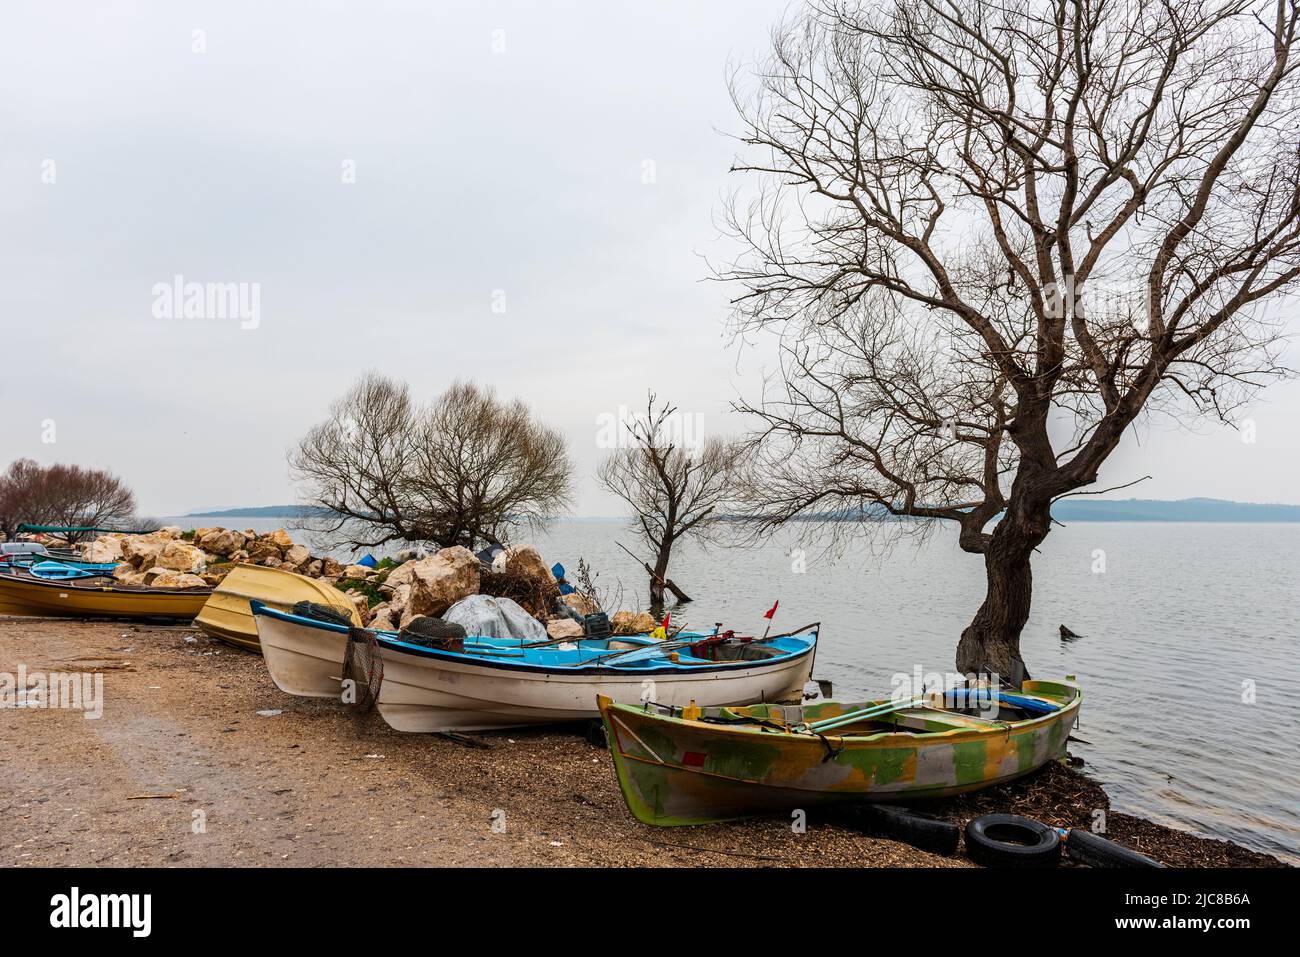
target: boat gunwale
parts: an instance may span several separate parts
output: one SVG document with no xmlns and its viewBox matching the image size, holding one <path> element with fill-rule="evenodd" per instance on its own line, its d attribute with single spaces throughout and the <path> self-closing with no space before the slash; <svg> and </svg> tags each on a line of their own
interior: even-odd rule
<svg viewBox="0 0 1300 957">
<path fill-rule="evenodd" d="M 614 665 L 543 665 L 497 659 L 488 656 L 446 651 L 408 643 L 394 637 L 392 632 L 373 631 L 380 648 L 417 659 L 426 659 L 476 667 L 552 675 L 596 676 L 705 675 L 713 673 L 772 668 L 797 662 L 816 651 L 820 626 L 810 626 L 813 637 L 804 649 L 794 650 L 782 655 L 755 661 L 710 662 L 706 665 L 671 664 L 654 667 L 621 667 Z M 251 605 L 254 617 L 263 615 L 313 629 L 346 634 L 351 630 L 344 626 L 286 613 L 257 602 Z M 798 637 L 798 633 L 791 633 L 782 637 Z M 710 637 L 702 633 L 701 638 Z"/>
<path fill-rule="evenodd" d="M 1083 698 L 1082 689 L 1076 684 L 1058 681 L 1076 689 L 1075 696 L 1055 711 L 1030 718 L 1008 722 L 1001 722 L 986 728 L 954 728 L 943 731 L 881 731 L 870 735 L 836 734 L 832 731 L 823 734 L 797 733 L 787 730 L 781 731 L 756 725 L 734 724 L 718 724 L 648 712 L 643 707 L 613 702 L 605 706 L 612 716 L 616 711 L 638 715 L 652 722 L 666 721 L 689 727 L 705 727 L 711 731 L 747 735 L 760 734 L 768 739 L 795 740 L 822 747 L 822 739 L 838 741 L 844 743 L 875 743 L 884 738 L 897 738 L 899 742 L 920 742 L 951 743 L 965 737 L 980 738 L 1034 728 L 1037 724 L 1058 721 L 1071 712 L 1077 712 Z M 935 709 L 920 706 L 895 713 L 927 710 L 937 714 L 947 713 L 942 709 Z M 879 702 L 858 702 L 853 707 L 888 703 L 888 700 Z M 624 753 L 624 757 L 637 758 Z"/>
</svg>

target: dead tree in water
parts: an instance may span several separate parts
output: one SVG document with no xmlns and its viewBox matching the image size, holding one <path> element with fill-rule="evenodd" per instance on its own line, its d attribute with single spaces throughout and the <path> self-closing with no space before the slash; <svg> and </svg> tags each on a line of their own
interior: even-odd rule
<svg viewBox="0 0 1300 957">
<path fill-rule="evenodd" d="M 626 423 L 631 444 L 612 453 L 599 467 L 597 477 L 604 487 L 627 503 L 635 512 L 633 526 L 642 542 L 654 553 L 654 563 L 642 562 L 650 578 L 651 606 L 661 609 L 666 588 L 681 602 L 691 599 L 666 576 L 674 545 L 688 537 L 707 539 L 721 517 L 720 512 L 729 499 L 738 453 L 736 445 L 715 437 L 705 440 L 694 448 L 683 448 L 680 435 L 676 444 L 669 435 L 676 408 L 666 403 L 657 406 L 655 394 L 649 394 L 645 418 Z"/>
<path fill-rule="evenodd" d="M 1204 414 L 1231 424 L 1258 387 L 1280 375 L 1281 321 L 1264 309 L 1294 288 L 1300 273 L 1300 64 L 1291 60 L 1300 26 L 1298 0 L 1211 0 L 1152 4 L 1134 0 L 849 0 L 820 3 L 776 31 L 772 56 L 734 87 L 746 153 L 735 166 L 754 186 L 729 206 L 729 224 L 744 249 L 719 275 L 737 285 L 735 329 L 747 339 L 770 330 L 781 356 L 781 374 L 763 399 L 743 407 L 755 417 L 753 508 L 760 529 L 824 514 L 954 522 L 962 550 L 979 555 L 986 573 L 986 597 L 958 642 L 956 664 L 962 672 L 995 672 L 1014 683 L 1025 673 L 1019 641 L 1032 603 L 1031 557 L 1051 530 L 1053 501 L 1091 489 L 1127 430 L 1155 411 L 1185 421 Z M 838 523 L 838 533 L 871 528 L 857 520 Z"/>
</svg>

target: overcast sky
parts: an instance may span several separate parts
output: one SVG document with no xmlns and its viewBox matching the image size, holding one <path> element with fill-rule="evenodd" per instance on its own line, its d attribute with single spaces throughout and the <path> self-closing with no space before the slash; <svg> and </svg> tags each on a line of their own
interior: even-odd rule
<svg viewBox="0 0 1300 957">
<path fill-rule="evenodd" d="M 167 516 L 199 508 L 293 502 L 284 453 L 363 369 L 407 379 L 421 398 L 435 395 L 457 377 L 470 377 L 522 398 L 568 436 L 580 475 L 577 515 L 619 513 L 592 481 L 600 417 L 640 403 L 651 385 L 717 433 L 744 428 L 725 408 L 737 392 L 754 395 L 766 357 L 734 346 L 724 335 L 726 290 L 706 281 L 706 257 L 725 257 L 728 247 L 715 226 L 720 199 L 741 184 L 728 174 L 736 125 L 726 88 L 728 65 L 760 54 L 785 1 L 441 3 L 7 3 L 0 39 L 0 290 L 4 314 L 0 411 L 0 467 L 18 455 L 111 468 L 132 484 L 144 513 Z M 1189 433 L 1158 424 L 1126 441 L 1101 477 L 1109 484 L 1155 475 L 1128 496 L 1298 502 L 1300 384 L 1287 382 L 1251 410 L 1256 441 L 1212 425 Z M 160 315 L 157 289 L 178 275 L 195 282 L 258 284 L 258 321 Z"/>
</svg>

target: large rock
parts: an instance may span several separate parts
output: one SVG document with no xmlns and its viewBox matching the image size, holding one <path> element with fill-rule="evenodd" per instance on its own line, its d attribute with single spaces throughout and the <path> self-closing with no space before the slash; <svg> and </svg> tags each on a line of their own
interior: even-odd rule
<svg viewBox="0 0 1300 957">
<path fill-rule="evenodd" d="M 167 575 L 180 574 L 174 570 L 158 567 L 153 567 L 141 573 L 140 578 L 143 583 L 152 585 L 158 578 Z"/>
<path fill-rule="evenodd" d="M 155 587 L 168 588 L 182 588 L 205 587 L 209 584 L 200 576 L 177 571 L 163 570 L 163 573 L 154 578 L 150 583 Z"/>
<path fill-rule="evenodd" d="M 367 625 L 372 621 L 372 616 L 367 597 L 361 593 L 353 591 L 347 593 L 358 613 L 363 626 Z"/>
<path fill-rule="evenodd" d="M 204 551 L 178 538 L 167 542 L 154 560 L 154 565 L 181 572 L 195 574 L 201 573 L 207 567 Z"/>
<path fill-rule="evenodd" d="M 387 603 L 383 603 L 371 609 L 371 617 L 367 626 L 370 630 L 387 631 L 396 630 L 397 621 L 394 617 L 392 607 Z"/>
<path fill-rule="evenodd" d="M 396 587 L 387 597 L 392 617 L 394 622 L 400 623 L 405 616 L 405 611 L 409 603 L 413 586 L 409 583 L 404 583 Z"/>
<path fill-rule="evenodd" d="M 203 550 L 221 556 L 229 556 L 244 548 L 246 539 L 242 533 L 234 530 L 215 528 L 209 530 L 200 538 L 196 529 L 195 541 Z"/>
<path fill-rule="evenodd" d="M 553 619 L 546 624 L 547 635 L 552 639 L 568 639 L 581 638 L 584 633 L 583 626 L 572 619 L 566 617 Z"/>
<path fill-rule="evenodd" d="M 122 541 L 120 536 L 103 536 L 90 543 L 84 548 L 81 556 L 84 561 L 99 563 L 120 562 L 123 558 Z"/>
<path fill-rule="evenodd" d="M 283 551 L 289 548 L 294 544 L 290 535 L 282 528 L 269 534 L 267 538 L 276 545 Z"/>
<path fill-rule="evenodd" d="M 556 580 L 550 569 L 537 550 L 532 545 L 510 546 L 505 550 L 503 566 L 506 573 L 526 578 L 542 584 L 556 584 Z"/>
<path fill-rule="evenodd" d="M 330 557 L 322 558 L 322 566 L 321 573 L 324 577 L 333 578 L 337 578 L 342 574 L 343 566 L 336 560 Z"/>
<path fill-rule="evenodd" d="M 264 563 L 269 559 L 273 559 L 278 563 L 282 558 L 282 550 L 274 543 L 267 539 L 258 539 L 247 544 L 246 549 L 251 562 L 260 564 Z"/>
<path fill-rule="evenodd" d="M 613 633 L 617 635 L 632 635 L 648 633 L 658 627 L 659 623 L 650 613 L 636 613 L 629 611 L 620 611 L 615 613 L 611 621 Z"/>
<path fill-rule="evenodd" d="M 422 615 L 441 617 L 446 610 L 462 599 L 478 592 L 480 583 L 480 564 L 472 552 L 460 545 L 442 550 L 429 558 L 410 563 L 413 567 L 409 574 L 410 595 L 403 610 L 402 618 L 404 623 L 411 618 Z"/>
<path fill-rule="evenodd" d="M 384 587 L 395 589 L 403 585 L 410 585 L 414 578 L 415 568 L 418 563 L 417 560 L 409 560 L 390 570 L 385 579 Z"/>
<path fill-rule="evenodd" d="M 294 544 L 285 550 L 284 555 L 284 559 L 285 564 L 301 569 L 310 564 L 312 560 L 310 552 L 305 546 L 298 544 Z"/>
<path fill-rule="evenodd" d="M 115 566 L 112 575 L 115 580 L 127 582 L 135 578 L 138 574 L 133 565 L 128 562 L 122 562 Z"/>
<path fill-rule="evenodd" d="M 182 538 L 183 530 L 178 526 L 166 526 L 158 530 L 156 534 L 162 538 L 170 540 Z"/>
<path fill-rule="evenodd" d="M 350 565 L 343 569 L 343 577 L 350 580 L 364 580 L 371 574 L 371 570 L 367 566 L 357 565 Z"/>
<path fill-rule="evenodd" d="M 154 560 L 170 540 L 157 533 L 151 533 L 143 535 L 128 536 L 121 539 L 122 557 L 137 569 L 145 569 L 153 566 Z"/>
</svg>

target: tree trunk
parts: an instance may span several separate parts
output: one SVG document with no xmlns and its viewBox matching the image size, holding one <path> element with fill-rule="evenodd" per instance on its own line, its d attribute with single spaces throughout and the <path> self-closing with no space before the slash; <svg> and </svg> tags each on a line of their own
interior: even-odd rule
<svg viewBox="0 0 1300 957">
<path fill-rule="evenodd" d="M 653 568 L 649 568 L 650 578 L 650 599 L 652 608 L 662 610 L 664 601 L 665 577 L 669 562 L 672 545 L 671 539 L 665 537 L 658 550 Z"/>
<path fill-rule="evenodd" d="M 1005 515 L 992 534 L 984 554 L 987 584 L 986 597 L 971 623 L 962 633 L 956 656 L 956 668 L 963 674 L 997 674 L 1001 682 L 1017 687 L 1029 676 L 1020 652 L 1020 635 L 1030 613 L 1032 593 L 1031 557 L 1035 548 L 1043 541 L 1050 527 L 1050 504 L 1046 504 L 1031 515 L 1022 510 L 1015 510 Z"/>
</svg>

